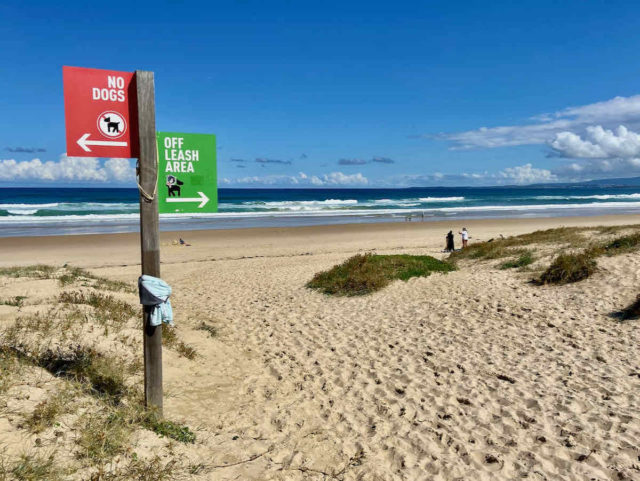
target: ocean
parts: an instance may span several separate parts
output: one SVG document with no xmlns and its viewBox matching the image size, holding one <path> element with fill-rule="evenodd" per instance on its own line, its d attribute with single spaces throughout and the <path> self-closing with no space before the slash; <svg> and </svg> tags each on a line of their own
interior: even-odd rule
<svg viewBox="0 0 640 481">
<path fill-rule="evenodd" d="M 405 222 L 410 215 L 414 221 L 479 219 L 484 218 L 578 216 L 640 213 L 640 187 L 601 187 L 578 185 L 573 186 L 454 188 L 359 189 L 219 189 L 219 212 L 215 214 L 161 214 L 160 227 L 162 231 L 178 231 L 202 229 L 222 229 L 372 222 Z M 99 233 L 138 232 L 138 193 L 136 188 L 116 189 L 92 188 L 0 188 L 0 237 Z"/>
</svg>

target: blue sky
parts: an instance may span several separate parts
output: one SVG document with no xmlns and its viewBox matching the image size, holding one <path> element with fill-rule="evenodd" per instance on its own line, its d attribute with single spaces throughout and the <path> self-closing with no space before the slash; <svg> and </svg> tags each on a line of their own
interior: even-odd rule
<svg viewBox="0 0 640 481">
<path fill-rule="evenodd" d="M 640 175 L 640 55 L 640 4 L 636 2 L 601 1 L 391 2 L 365 1 L 316 2 L 253 0 L 206 2 L 131 2 L 110 7 L 98 2 L 11 1 L 0 4 L 1 88 L 0 177 L 4 185 L 101 185 L 107 182 L 133 186 L 132 162 L 109 159 L 71 159 L 66 157 L 61 66 L 68 65 L 129 71 L 140 69 L 155 71 L 157 126 L 159 130 L 217 134 L 219 186 L 342 186 L 477 185 L 563 181 Z"/>
</svg>

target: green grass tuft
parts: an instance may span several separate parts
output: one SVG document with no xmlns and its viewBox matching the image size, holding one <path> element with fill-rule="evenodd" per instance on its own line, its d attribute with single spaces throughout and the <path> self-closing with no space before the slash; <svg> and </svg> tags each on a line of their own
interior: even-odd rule
<svg viewBox="0 0 640 481">
<path fill-rule="evenodd" d="M 60 285 L 64 287 L 81 281 L 83 286 L 95 288 L 101 290 L 119 291 L 129 293 L 135 293 L 135 288 L 126 282 L 118 281 L 96 276 L 84 269 L 67 265 L 61 267 L 40 264 L 28 266 L 19 266 L 0 268 L 0 276 L 16 278 L 24 277 L 28 278 L 45 279 L 57 279 Z"/>
<path fill-rule="evenodd" d="M 65 273 L 58 277 L 58 280 L 61 286 L 64 287 L 81 281 L 83 286 L 90 287 L 100 290 L 119 291 L 121 292 L 132 293 L 136 291 L 132 286 L 125 282 L 113 280 L 93 275 L 93 274 L 86 270 L 78 267 L 64 266 Z"/>
<path fill-rule="evenodd" d="M 189 428 L 189 427 L 172 421 L 164 420 L 159 420 L 152 417 L 145 423 L 147 428 L 162 437 L 167 437 L 186 444 L 192 444 L 196 441 L 196 436 Z"/>
<path fill-rule="evenodd" d="M 640 248 L 640 233 L 636 233 L 620 237 L 619 237 L 606 244 L 603 246 L 604 254 L 611 256 L 625 253 L 632 252 Z"/>
<path fill-rule="evenodd" d="M 90 386 L 94 394 L 105 398 L 114 403 L 119 403 L 128 391 L 125 381 L 125 375 L 127 371 L 124 361 L 101 354 L 91 348 L 82 346 L 77 346 L 69 351 L 65 352 L 61 350 L 48 350 L 33 360 L 35 364 L 47 370 L 56 376 L 72 379 Z"/>
<path fill-rule="evenodd" d="M 25 423 L 31 432 L 38 433 L 54 425 L 56 418 L 61 414 L 68 411 L 69 403 L 70 399 L 68 393 L 62 391 L 55 394 L 51 397 L 39 403 L 35 408 L 32 414 L 26 418 Z"/>
<path fill-rule="evenodd" d="M 131 421 L 127 417 L 124 410 L 116 410 L 110 411 L 106 409 L 97 413 L 87 413 L 82 416 L 77 429 L 78 435 L 76 442 L 79 448 L 78 457 L 87 458 L 95 462 L 106 460 L 125 452 L 133 427 Z"/>
<path fill-rule="evenodd" d="M 317 289 L 326 294 L 342 296 L 349 296 L 364 295 L 380 290 L 394 280 L 399 279 L 405 281 L 413 277 L 422 277 L 427 276 L 434 272 L 449 272 L 456 269 L 451 263 L 441 261 L 430 256 L 359 254 L 348 259 L 343 263 L 323 272 L 316 274 L 312 280 L 307 283 L 307 287 Z"/>
<path fill-rule="evenodd" d="M 542 274 L 539 280 L 539 284 L 565 284 L 577 282 L 587 278 L 597 271 L 597 264 L 592 253 L 588 251 L 580 253 L 566 253 L 558 255 L 552 263 Z"/>
<path fill-rule="evenodd" d="M 15 278 L 24 277 L 40 279 L 50 279 L 54 277 L 54 275 L 58 268 L 50 265 L 39 264 L 37 265 L 0 268 L 0 276 L 3 276 Z"/>
<path fill-rule="evenodd" d="M 10 350 L 0 343 L 0 394 L 3 394 L 19 380 L 22 374 L 22 365 L 19 361 L 18 357 Z"/>
<path fill-rule="evenodd" d="M 24 300 L 28 297 L 24 296 L 14 296 L 16 297 L 12 297 L 4 299 L 0 299 L 0 305 L 5 305 L 17 307 L 22 307 L 24 303 Z"/>
<path fill-rule="evenodd" d="M 160 456 L 154 456 L 151 460 L 139 459 L 135 452 L 130 457 L 126 465 L 119 464 L 115 469 L 109 470 L 105 470 L 103 465 L 100 465 L 98 472 L 90 479 L 98 481 L 166 481 L 175 479 L 176 464 L 176 460 L 170 460 L 165 463 Z"/>
<path fill-rule="evenodd" d="M 94 313 L 98 321 L 103 325 L 110 322 L 119 324 L 138 314 L 139 310 L 127 302 L 117 299 L 111 295 L 106 295 L 94 292 L 72 291 L 66 291 L 61 293 L 58 299 L 60 303 L 71 305 L 88 305 L 94 308 Z"/>
<path fill-rule="evenodd" d="M 209 337 L 213 338 L 217 337 L 218 333 L 218 331 L 216 327 L 208 324 L 204 322 L 200 322 L 202 323 L 195 329 L 207 332 L 209 335 Z"/>
<path fill-rule="evenodd" d="M 62 479 L 62 472 L 56 465 L 55 460 L 53 455 L 47 457 L 39 455 L 32 455 L 22 454 L 19 459 L 12 467 L 8 469 L 0 465 L 0 479 L 10 479 L 18 481 L 57 481 Z M 5 475 L 11 475 L 11 477 L 4 478 Z"/>
<path fill-rule="evenodd" d="M 500 269 L 504 269 L 519 268 L 525 267 L 533 263 L 535 259 L 531 251 L 526 251 L 517 258 L 505 262 L 500 265 Z"/>
<path fill-rule="evenodd" d="M 197 351 L 191 346 L 185 343 L 178 338 L 175 327 L 171 327 L 165 324 L 162 324 L 162 339 L 163 345 L 177 352 L 183 357 L 192 360 L 197 357 Z"/>
</svg>

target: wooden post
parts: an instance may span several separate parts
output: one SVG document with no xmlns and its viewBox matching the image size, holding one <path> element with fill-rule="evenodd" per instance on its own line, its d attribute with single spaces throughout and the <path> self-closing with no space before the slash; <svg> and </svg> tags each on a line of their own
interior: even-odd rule
<svg viewBox="0 0 640 481">
<path fill-rule="evenodd" d="M 137 70 L 135 75 L 137 96 L 139 147 L 139 182 L 144 192 L 153 197 L 151 201 L 141 194 L 140 199 L 140 229 L 142 274 L 160 277 L 159 239 L 158 228 L 159 223 L 157 194 L 157 177 L 158 173 L 155 119 L 154 72 Z M 144 375 L 145 403 L 148 408 L 153 408 L 159 416 L 162 416 L 163 402 L 162 370 L 162 328 L 151 326 L 149 320 L 151 310 L 149 306 L 143 306 L 144 356 Z"/>
</svg>

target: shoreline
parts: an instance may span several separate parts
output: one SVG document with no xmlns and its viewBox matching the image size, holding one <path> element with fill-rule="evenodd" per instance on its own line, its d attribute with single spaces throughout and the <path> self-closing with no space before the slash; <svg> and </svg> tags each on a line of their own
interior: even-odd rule
<svg viewBox="0 0 640 481">
<path fill-rule="evenodd" d="M 307 253 L 346 252 L 392 248 L 432 248 L 436 253 L 444 244 L 444 237 L 449 230 L 456 232 L 456 246 L 461 245 L 457 232 L 465 225 L 471 233 L 471 242 L 486 241 L 492 237 L 516 235 L 532 231 L 562 226 L 571 227 L 622 225 L 640 223 L 639 215 L 606 215 L 600 216 L 527 218 L 475 219 L 456 219 L 432 221 L 361 223 L 284 227 L 264 227 L 178 231 L 160 231 L 161 263 L 167 263 L 212 260 L 250 256 L 280 256 L 299 255 Z M 0 237 L 0 266 L 46 263 L 60 265 L 66 263 L 88 267 L 124 266 L 140 263 L 139 233 L 86 234 L 46 236 Z M 190 247 L 174 245 L 181 236 L 189 243 Z M 396 235 L 389 239 L 390 232 Z"/>
</svg>

